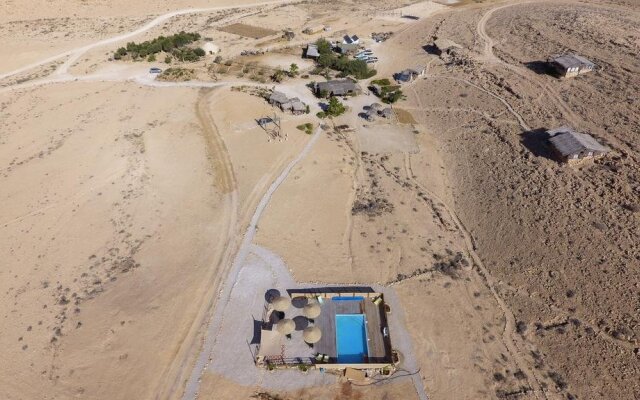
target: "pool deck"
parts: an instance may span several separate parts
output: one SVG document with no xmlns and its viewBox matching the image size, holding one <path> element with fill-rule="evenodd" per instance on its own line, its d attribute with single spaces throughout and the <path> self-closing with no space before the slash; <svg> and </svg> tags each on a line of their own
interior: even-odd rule
<svg viewBox="0 0 640 400">
<path fill-rule="evenodd" d="M 328 355 L 330 358 L 329 363 L 337 363 L 336 332 L 336 314 L 364 314 L 367 322 L 366 326 L 368 342 L 368 362 L 374 363 L 385 362 L 389 360 L 391 350 L 389 341 L 384 338 L 382 331 L 383 326 L 387 323 L 380 306 L 376 305 L 369 299 L 358 301 L 336 301 L 327 299 L 322 306 L 322 311 L 319 317 L 315 319 L 315 325 L 321 329 L 322 333 L 322 338 L 314 346 L 314 351 L 319 353 Z"/>
</svg>

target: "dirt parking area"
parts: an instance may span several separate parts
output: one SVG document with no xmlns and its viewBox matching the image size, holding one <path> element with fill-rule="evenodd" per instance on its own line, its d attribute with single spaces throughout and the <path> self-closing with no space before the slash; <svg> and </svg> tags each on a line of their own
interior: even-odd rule
<svg viewBox="0 0 640 400">
<path fill-rule="evenodd" d="M 249 25 L 242 23 L 236 23 L 217 28 L 221 31 L 255 39 L 259 39 L 268 36 L 274 35 L 276 31 L 270 29 L 254 26 Z"/>
</svg>

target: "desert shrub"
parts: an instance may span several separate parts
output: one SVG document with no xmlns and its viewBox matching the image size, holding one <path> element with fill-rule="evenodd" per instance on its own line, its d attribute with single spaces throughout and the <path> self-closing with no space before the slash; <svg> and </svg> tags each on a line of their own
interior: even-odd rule
<svg viewBox="0 0 640 400">
<path fill-rule="evenodd" d="M 313 124 L 309 123 L 305 123 L 305 124 L 298 125 L 296 128 L 304 132 L 309 135 L 312 134 L 313 128 Z"/>
<path fill-rule="evenodd" d="M 147 61 L 150 62 L 154 62 L 156 61 L 156 57 L 155 54 L 151 54 L 147 57 Z"/>
<path fill-rule="evenodd" d="M 385 78 L 381 79 L 372 80 L 371 83 L 371 84 L 375 84 L 381 86 L 389 86 L 391 83 L 389 79 L 388 78 Z"/>
<path fill-rule="evenodd" d="M 172 57 L 168 55 L 165 58 L 164 62 L 167 64 L 170 64 L 172 61 Z"/>
</svg>

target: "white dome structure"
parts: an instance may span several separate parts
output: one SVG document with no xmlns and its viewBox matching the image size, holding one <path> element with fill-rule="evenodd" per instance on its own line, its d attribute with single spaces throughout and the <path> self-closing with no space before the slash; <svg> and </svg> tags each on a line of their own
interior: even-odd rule
<svg viewBox="0 0 640 400">
<path fill-rule="evenodd" d="M 217 54 L 220 50 L 220 48 L 212 42 L 206 42 L 202 47 L 202 48 L 207 54 L 208 55 L 213 55 Z"/>
</svg>

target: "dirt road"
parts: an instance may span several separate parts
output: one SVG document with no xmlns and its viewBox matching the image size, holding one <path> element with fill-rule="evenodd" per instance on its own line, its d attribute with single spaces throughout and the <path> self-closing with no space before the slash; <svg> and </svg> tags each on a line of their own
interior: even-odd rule
<svg viewBox="0 0 640 400">
<path fill-rule="evenodd" d="M 275 0 L 271 1 L 259 2 L 238 6 L 227 6 L 206 8 L 188 9 L 177 10 L 157 17 L 136 30 L 96 42 L 61 53 L 30 64 L 6 73 L 0 74 L 0 80 L 16 75 L 40 66 L 45 65 L 65 57 L 69 57 L 63 64 L 56 68 L 54 75 L 63 75 L 67 73 L 69 68 L 84 54 L 92 49 L 111 44 L 117 43 L 132 38 L 145 32 L 174 17 L 182 15 L 237 9 L 238 10 L 266 5 L 272 5 L 290 3 L 298 0 Z"/>
<path fill-rule="evenodd" d="M 228 305 L 232 288 L 244 264 L 245 260 L 251 249 L 259 221 L 275 192 L 288 176 L 293 168 L 308 154 L 323 132 L 318 126 L 314 134 L 301 151 L 284 169 L 271 184 L 267 191 L 265 192 L 257 206 L 245 233 L 241 244 L 236 253 L 230 270 L 225 280 L 220 286 L 220 295 L 217 299 L 212 318 L 207 328 L 203 346 L 186 386 L 183 397 L 184 400 L 197 399 L 200 385 L 200 379 L 212 357 L 212 349 L 216 342 L 223 323 L 224 310 Z"/>
</svg>

